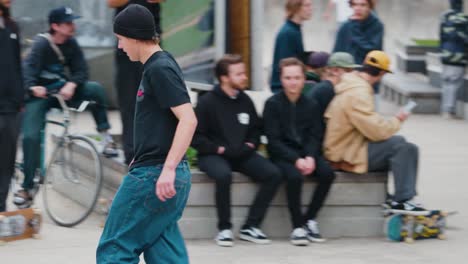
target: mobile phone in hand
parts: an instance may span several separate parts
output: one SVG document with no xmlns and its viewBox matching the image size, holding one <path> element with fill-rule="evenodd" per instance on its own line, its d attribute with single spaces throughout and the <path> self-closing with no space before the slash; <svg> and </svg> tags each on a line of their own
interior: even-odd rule
<svg viewBox="0 0 468 264">
<path fill-rule="evenodd" d="M 411 100 L 403 107 L 403 111 L 409 114 L 413 112 L 412 111 L 417 105 L 417 103 L 415 101 Z"/>
</svg>

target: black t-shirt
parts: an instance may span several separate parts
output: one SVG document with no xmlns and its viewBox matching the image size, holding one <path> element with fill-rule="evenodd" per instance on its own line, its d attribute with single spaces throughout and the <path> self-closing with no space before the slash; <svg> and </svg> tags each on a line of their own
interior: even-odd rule
<svg viewBox="0 0 468 264">
<path fill-rule="evenodd" d="M 135 156 L 132 168 L 137 167 L 158 165 L 164 163 L 173 141 L 178 121 L 170 108 L 178 106 L 186 103 L 190 103 L 190 98 L 187 91 L 181 70 L 172 55 L 165 51 L 158 51 L 152 55 L 144 65 L 144 70 L 142 79 L 137 93 L 134 126 L 134 142 Z"/>
</svg>

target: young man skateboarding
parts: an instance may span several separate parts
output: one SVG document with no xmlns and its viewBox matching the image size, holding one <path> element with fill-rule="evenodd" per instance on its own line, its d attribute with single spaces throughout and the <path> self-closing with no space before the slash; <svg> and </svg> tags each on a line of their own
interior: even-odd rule
<svg viewBox="0 0 468 264">
<path fill-rule="evenodd" d="M 118 38 L 119 45 L 132 61 L 140 61 L 144 68 L 142 79 L 136 97 L 134 132 L 135 157 L 130 165 L 129 172 L 125 177 L 115 197 L 97 249 L 97 264 L 114 263 L 139 263 L 139 257 L 143 252 L 146 263 L 188 263 L 188 255 L 177 222 L 181 216 L 187 200 L 191 184 L 191 177 L 188 165 L 183 157 L 191 141 L 197 122 L 182 75 L 181 70 L 173 57 L 159 46 L 159 39 L 152 14 L 144 6 L 131 4 L 120 13 L 114 20 L 114 31 Z"/>
</svg>

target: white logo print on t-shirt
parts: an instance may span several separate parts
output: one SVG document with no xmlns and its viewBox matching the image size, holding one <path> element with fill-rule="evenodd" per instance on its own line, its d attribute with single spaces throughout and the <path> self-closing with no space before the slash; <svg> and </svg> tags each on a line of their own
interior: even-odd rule
<svg viewBox="0 0 468 264">
<path fill-rule="evenodd" d="M 250 121 L 250 117 L 248 113 L 240 113 L 237 115 L 239 123 L 243 125 L 248 125 Z"/>
</svg>

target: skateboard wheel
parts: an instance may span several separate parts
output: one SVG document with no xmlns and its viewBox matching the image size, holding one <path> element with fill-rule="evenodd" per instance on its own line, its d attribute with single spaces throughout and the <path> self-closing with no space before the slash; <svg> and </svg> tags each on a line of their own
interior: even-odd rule
<svg viewBox="0 0 468 264">
<path fill-rule="evenodd" d="M 40 234 L 33 234 L 33 236 L 31 236 L 35 239 L 41 239 L 42 238 Z"/>
<path fill-rule="evenodd" d="M 6 216 L 2 215 L 0 215 L 0 222 L 4 220 L 5 218 L 6 220 Z"/>
<path fill-rule="evenodd" d="M 414 239 L 409 237 L 406 237 L 404 240 L 405 242 L 410 244 L 414 243 Z"/>
<path fill-rule="evenodd" d="M 34 215 L 35 214 L 36 214 L 40 215 L 42 212 L 39 208 L 33 208 Z"/>
<path fill-rule="evenodd" d="M 104 198 L 100 198 L 98 201 L 98 203 L 103 205 L 107 204 L 108 200 Z"/>
<path fill-rule="evenodd" d="M 7 242 L 2 240 L 0 240 L 0 246 L 5 246 Z"/>
<path fill-rule="evenodd" d="M 441 240 L 446 240 L 447 238 L 444 234 L 440 234 L 436 237 Z"/>
</svg>

